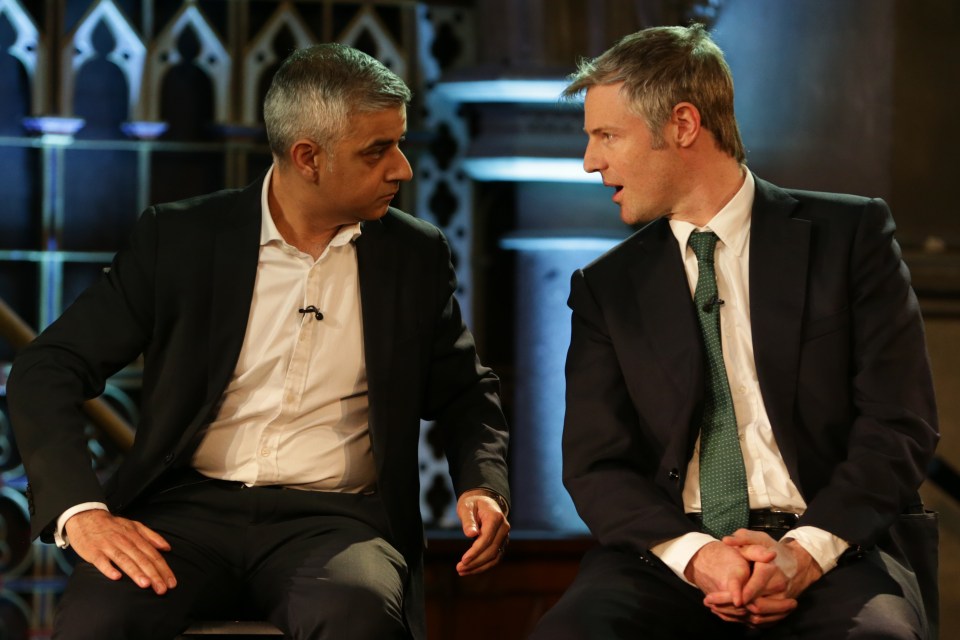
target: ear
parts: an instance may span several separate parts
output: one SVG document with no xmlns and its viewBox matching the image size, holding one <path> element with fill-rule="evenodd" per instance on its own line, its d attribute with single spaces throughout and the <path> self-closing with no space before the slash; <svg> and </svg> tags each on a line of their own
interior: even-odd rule
<svg viewBox="0 0 960 640">
<path fill-rule="evenodd" d="M 291 146 L 288 152 L 288 156 L 295 171 L 305 179 L 315 181 L 321 170 L 326 159 L 326 155 L 320 147 L 314 141 L 304 138 L 295 141 Z"/>
<path fill-rule="evenodd" d="M 699 136 L 701 131 L 701 121 L 699 111 L 696 106 L 688 102 L 680 102 L 673 108 L 670 123 L 674 125 L 675 139 L 678 147 L 683 148 L 688 148 L 693 145 Z"/>
</svg>

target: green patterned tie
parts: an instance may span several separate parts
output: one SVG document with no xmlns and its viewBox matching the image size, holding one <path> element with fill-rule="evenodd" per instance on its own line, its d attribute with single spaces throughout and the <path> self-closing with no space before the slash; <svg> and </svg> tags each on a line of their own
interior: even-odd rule
<svg viewBox="0 0 960 640">
<path fill-rule="evenodd" d="M 714 268 L 714 252 L 718 237 L 713 232 L 693 232 L 688 242 L 697 257 L 699 274 L 694 299 L 707 359 L 705 404 L 702 419 L 700 450 L 700 479 L 703 531 L 719 538 L 749 524 L 749 503 L 745 468 L 739 441 L 735 414 L 723 359 L 720 329 L 720 305 Z"/>
</svg>

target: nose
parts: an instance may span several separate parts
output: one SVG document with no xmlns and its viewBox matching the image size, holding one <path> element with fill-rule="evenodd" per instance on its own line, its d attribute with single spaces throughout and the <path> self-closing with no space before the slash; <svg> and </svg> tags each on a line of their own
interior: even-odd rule
<svg viewBox="0 0 960 640">
<path fill-rule="evenodd" d="M 605 167 L 605 162 L 604 162 L 601 154 L 597 153 L 593 140 L 587 142 L 588 143 L 584 153 L 583 166 L 585 172 L 591 173 L 603 170 Z"/>
<path fill-rule="evenodd" d="M 407 158 L 399 148 L 395 148 L 395 152 L 396 156 L 390 171 L 387 176 L 387 181 L 396 182 L 408 181 L 412 179 L 413 175 L 412 168 Z"/>
</svg>

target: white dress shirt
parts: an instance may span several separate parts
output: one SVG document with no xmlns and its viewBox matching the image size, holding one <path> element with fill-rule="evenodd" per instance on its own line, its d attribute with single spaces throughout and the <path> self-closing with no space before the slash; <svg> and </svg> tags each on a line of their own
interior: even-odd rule
<svg viewBox="0 0 960 640">
<path fill-rule="evenodd" d="M 692 297 L 697 284 L 698 266 L 696 256 L 687 243 L 692 231 L 712 230 L 718 237 L 715 259 L 718 295 L 725 303 L 720 306 L 722 350 L 735 412 L 748 485 L 749 505 L 751 509 L 770 509 L 802 514 L 807 505 L 790 477 L 775 439 L 760 390 L 755 363 L 751 330 L 749 287 L 750 227 L 755 185 L 752 174 L 744 168 L 745 182 L 732 199 L 701 230 L 687 222 L 671 219 L 669 223 L 679 245 Z M 785 538 L 793 538 L 827 571 L 833 568 L 839 555 L 850 545 L 820 528 L 806 526 L 793 529 Z M 716 539 L 704 533 L 690 533 L 654 546 L 651 550 L 685 581 L 684 570 L 692 557 L 702 546 Z M 699 472 L 699 436 L 687 469 L 683 492 L 684 510 L 688 513 L 701 511 Z"/>
<path fill-rule="evenodd" d="M 357 257 L 354 242 L 361 232 L 359 223 L 342 227 L 317 260 L 285 242 L 271 218 L 267 197 L 272 169 L 265 178 L 261 200 L 262 218 L 259 261 L 247 328 L 237 365 L 226 389 L 218 415 L 208 427 L 193 457 L 193 467 L 206 476 L 253 485 L 274 485 L 322 491 L 365 492 L 374 489 L 376 477 L 368 426 L 368 402 Z M 297 310 L 314 305 L 322 314 L 322 319 Z"/>
</svg>

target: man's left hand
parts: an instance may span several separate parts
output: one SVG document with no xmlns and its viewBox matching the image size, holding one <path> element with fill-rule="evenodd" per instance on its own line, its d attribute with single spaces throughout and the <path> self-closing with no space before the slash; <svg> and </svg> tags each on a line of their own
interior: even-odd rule
<svg viewBox="0 0 960 640">
<path fill-rule="evenodd" d="M 500 561 L 507 544 L 510 526 L 497 501 L 484 488 L 464 492 L 458 499 L 457 514 L 461 521 L 464 534 L 469 538 L 474 538 L 474 542 L 456 566 L 457 573 L 462 576 L 480 573 L 494 566 Z"/>
</svg>

